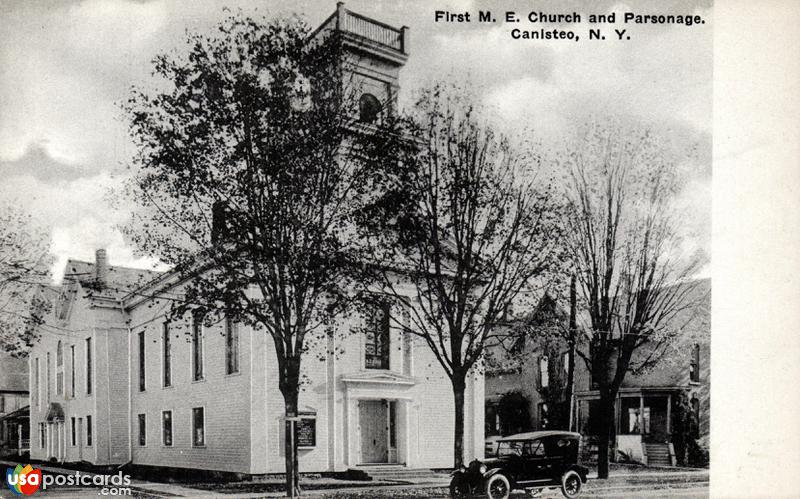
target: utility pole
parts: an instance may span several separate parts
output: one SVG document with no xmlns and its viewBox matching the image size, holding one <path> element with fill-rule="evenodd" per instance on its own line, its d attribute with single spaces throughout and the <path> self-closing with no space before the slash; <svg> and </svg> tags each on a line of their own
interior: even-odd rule
<svg viewBox="0 0 800 499">
<path fill-rule="evenodd" d="M 574 396 L 575 357 L 577 320 L 576 319 L 576 278 L 574 274 L 571 276 L 570 289 L 570 305 L 569 330 L 569 335 L 568 344 L 569 348 L 568 355 L 568 368 L 567 379 L 566 396 L 569 406 L 569 429 L 571 432 L 574 428 L 573 422 L 574 418 L 574 404 L 573 400 Z"/>
</svg>

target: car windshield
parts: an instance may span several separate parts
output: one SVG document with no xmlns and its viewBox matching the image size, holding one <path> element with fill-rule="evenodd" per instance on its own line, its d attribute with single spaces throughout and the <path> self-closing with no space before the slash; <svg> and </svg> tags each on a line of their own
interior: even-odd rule
<svg viewBox="0 0 800 499">
<path fill-rule="evenodd" d="M 522 454 L 524 441 L 505 441 L 499 443 L 498 450 L 498 456 L 505 456 L 514 455 L 521 456 Z"/>
<path fill-rule="evenodd" d="M 540 456 L 544 456 L 544 447 L 541 441 L 534 440 L 532 441 L 527 441 L 521 440 L 519 441 L 504 441 L 499 443 L 498 450 L 498 456 L 509 456 L 513 455 L 520 456 L 530 456 L 535 457 Z"/>
</svg>

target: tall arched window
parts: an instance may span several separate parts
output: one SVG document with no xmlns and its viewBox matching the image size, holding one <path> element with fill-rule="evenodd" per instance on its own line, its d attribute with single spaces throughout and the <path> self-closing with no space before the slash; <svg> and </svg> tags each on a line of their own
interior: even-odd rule
<svg viewBox="0 0 800 499">
<path fill-rule="evenodd" d="M 692 349 L 690 363 L 690 381 L 695 382 L 700 382 L 700 344 L 694 344 Z"/>
<path fill-rule="evenodd" d="M 539 374 L 540 386 L 543 388 L 547 388 L 549 385 L 549 360 L 547 356 L 542 356 L 539 360 Z"/>
<path fill-rule="evenodd" d="M 369 93 L 364 93 L 359 100 L 359 121 L 367 123 L 374 123 L 378 118 L 382 108 L 380 101 L 373 95 Z"/>
<path fill-rule="evenodd" d="M 365 368 L 370 369 L 390 369 L 390 318 L 391 308 L 388 303 L 376 303 L 369 310 L 365 331 Z"/>
<path fill-rule="evenodd" d="M 57 342 L 56 361 L 56 372 L 57 380 L 56 387 L 58 395 L 63 395 L 64 391 L 64 373 L 63 350 L 63 346 L 61 341 Z"/>
</svg>

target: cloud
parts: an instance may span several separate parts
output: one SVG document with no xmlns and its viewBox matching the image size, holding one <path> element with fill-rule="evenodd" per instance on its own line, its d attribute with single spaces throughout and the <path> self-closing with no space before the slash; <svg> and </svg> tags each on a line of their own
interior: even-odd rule
<svg viewBox="0 0 800 499">
<path fill-rule="evenodd" d="M 30 176 L 45 183 L 51 183 L 69 181 L 88 176 L 98 173 L 90 170 L 87 166 L 71 164 L 56 160 L 48 152 L 44 143 L 35 143 L 30 145 L 21 157 L 11 160 L 0 160 L 0 178 L 7 178 L 15 176 Z"/>
<path fill-rule="evenodd" d="M 120 231 L 113 224 L 91 217 L 84 217 L 76 223 L 69 226 L 57 227 L 53 229 L 50 251 L 56 258 L 52 270 L 55 282 L 60 282 L 67 260 L 71 258 L 87 261 L 94 261 L 96 249 L 106 249 L 109 257 L 109 263 L 113 265 L 160 270 L 166 270 L 165 266 L 150 258 L 137 256 L 132 248 L 128 245 Z"/>
</svg>

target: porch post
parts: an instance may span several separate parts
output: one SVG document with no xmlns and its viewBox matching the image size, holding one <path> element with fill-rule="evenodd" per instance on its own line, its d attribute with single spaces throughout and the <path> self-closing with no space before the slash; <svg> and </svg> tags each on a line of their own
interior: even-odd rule
<svg viewBox="0 0 800 499">
<path fill-rule="evenodd" d="M 644 410 L 644 404 L 643 400 L 644 398 L 642 393 L 639 394 L 640 402 L 639 421 L 638 420 L 640 431 L 640 435 L 644 436 L 646 432 L 645 433 Z"/>
<path fill-rule="evenodd" d="M 671 401 L 672 399 L 671 394 L 667 394 L 666 420 L 666 428 L 667 438 L 669 442 L 671 439 Z"/>
</svg>

